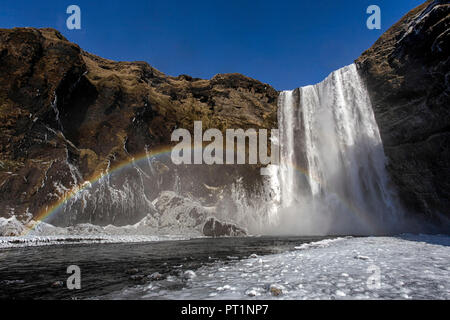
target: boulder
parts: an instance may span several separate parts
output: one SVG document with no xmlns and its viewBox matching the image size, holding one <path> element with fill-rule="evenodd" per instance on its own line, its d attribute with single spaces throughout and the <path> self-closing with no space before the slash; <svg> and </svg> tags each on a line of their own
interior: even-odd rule
<svg viewBox="0 0 450 320">
<path fill-rule="evenodd" d="M 211 237 L 234 236 L 244 236 L 247 234 L 245 230 L 231 223 L 222 222 L 211 216 L 203 225 L 203 235 Z"/>
</svg>

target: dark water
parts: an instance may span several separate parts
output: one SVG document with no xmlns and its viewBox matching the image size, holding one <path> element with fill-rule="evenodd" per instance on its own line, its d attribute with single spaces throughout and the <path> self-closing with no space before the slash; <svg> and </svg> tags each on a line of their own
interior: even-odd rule
<svg viewBox="0 0 450 320">
<path fill-rule="evenodd" d="M 264 255 L 292 250 L 300 244 L 324 239 L 324 237 L 250 237 L 248 238 L 206 238 L 181 241 L 169 241 L 142 243 L 99 244 L 78 244 L 32 247 L 4 249 L 0 249 L 0 299 L 82 299 L 103 296 L 112 292 L 152 281 L 147 276 L 159 271 L 164 277 L 170 275 L 178 276 L 187 270 L 195 270 L 204 265 L 211 264 L 220 260 L 226 263 L 237 259 L 246 258 L 251 254 Z M 68 265 L 78 265 L 81 270 L 81 290 L 69 290 L 66 286 L 66 281 L 69 276 L 66 272 Z"/>
</svg>

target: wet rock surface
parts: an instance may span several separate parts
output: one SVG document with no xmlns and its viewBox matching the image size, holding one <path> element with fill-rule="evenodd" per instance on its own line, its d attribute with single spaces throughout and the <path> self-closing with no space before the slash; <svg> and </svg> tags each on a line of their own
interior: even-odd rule
<svg viewBox="0 0 450 320">
<path fill-rule="evenodd" d="M 427 1 L 427 2 L 406 14 L 401 20 L 384 33 L 376 43 L 356 60 L 361 75 L 367 84 L 384 147 L 389 163 L 389 171 L 393 181 L 397 185 L 404 203 L 409 210 L 434 219 L 448 219 L 450 215 L 450 104 L 450 4 L 446 1 Z"/>
</svg>

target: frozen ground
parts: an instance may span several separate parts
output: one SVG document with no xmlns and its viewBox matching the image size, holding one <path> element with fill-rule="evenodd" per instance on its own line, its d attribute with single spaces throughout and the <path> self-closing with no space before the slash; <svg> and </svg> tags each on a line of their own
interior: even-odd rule
<svg viewBox="0 0 450 320">
<path fill-rule="evenodd" d="M 78 235 L 58 236 L 34 236 L 12 237 L 0 237 L 0 249 L 5 248 L 14 248 L 34 246 L 59 245 L 71 244 L 75 243 L 80 244 L 107 243 L 132 243 L 147 242 L 191 239 L 187 236 L 165 235 L 158 236 L 142 235 L 116 235 L 100 234 L 98 235 L 84 235 L 76 236 Z"/>
<path fill-rule="evenodd" d="M 254 256 L 247 259 L 229 262 L 221 262 L 201 267 L 193 272 L 184 272 L 177 276 L 170 276 L 165 279 L 121 290 L 101 298 L 124 299 L 281 299 L 450 299 L 450 237 L 442 235 L 405 235 L 398 237 L 379 237 L 345 238 L 315 242 L 297 247 L 295 251 L 258 257 Z"/>
<path fill-rule="evenodd" d="M 159 230 L 146 226 L 146 218 L 134 225 L 119 227 L 110 225 L 103 227 L 85 223 L 63 228 L 54 226 L 43 222 L 37 223 L 33 221 L 29 226 L 25 226 L 14 217 L 6 219 L 0 217 L 0 248 L 10 248 L 30 246 L 52 245 L 76 243 L 108 243 L 141 242 L 172 240 L 182 240 L 199 237 L 202 235 L 193 229 L 192 232 L 175 233 L 171 230 Z"/>
</svg>

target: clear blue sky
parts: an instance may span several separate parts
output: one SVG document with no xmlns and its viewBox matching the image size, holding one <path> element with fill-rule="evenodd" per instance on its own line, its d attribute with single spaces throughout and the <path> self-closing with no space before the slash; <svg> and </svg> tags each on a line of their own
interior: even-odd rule
<svg viewBox="0 0 450 320">
<path fill-rule="evenodd" d="M 66 1 L 62 0 L 2 0 L 0 4 L 0 28 L 24 27 L 52 27 L 58 29 L 70 40 L 78 44 L 87 51 L 109 59 L 131 61 L 141 60 L 170 75 L 188 74 L 195 77 L 209 78 L 218 73 L 238 72 L 270 84 L 279 90 L 317 83 L 334 70 L 351 63 L 385 31 L 411 9 L 424 2 L 419 0 L 313 0 L 309 1 L 223 0 L 196 1 L 152 0 L 145 1 L 83 0 Z M 81 30 L 67 30 L 66 25 L 66 8 L 73 3 L 80 6 L 82 15 Z M 366 7 L 376 3 L 381 9 L 382 30 L 368 30 L 366 26 Z"/>
</svg>

